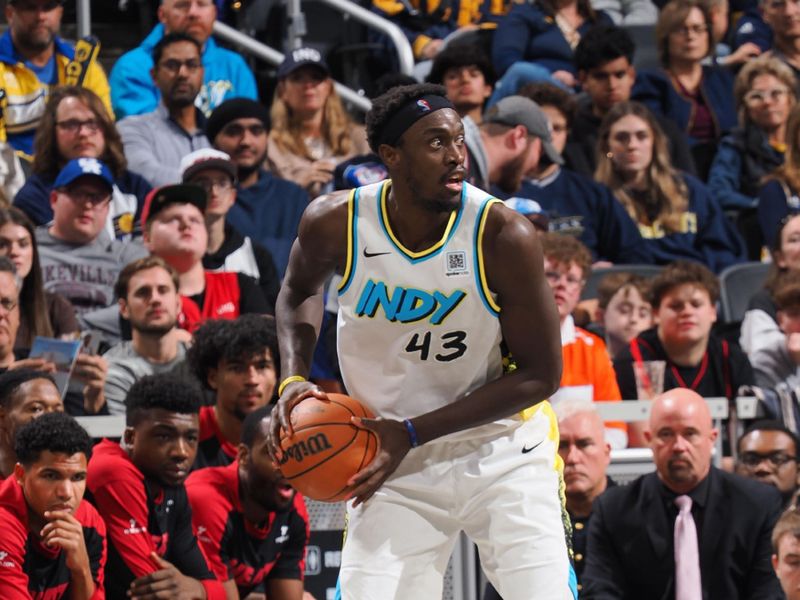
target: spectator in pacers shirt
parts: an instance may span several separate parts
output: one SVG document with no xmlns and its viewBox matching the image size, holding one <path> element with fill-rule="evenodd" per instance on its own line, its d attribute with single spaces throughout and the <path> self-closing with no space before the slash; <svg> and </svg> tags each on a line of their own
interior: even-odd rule
<svg viewBox="0 0 800 600">
<path fill-rule="evenodd" d="M 195 468 L 227 465 L 235 460 L 242 435 L 243 423 L 248 414 L 269 403 L 274 394 L 279 369 L 277 337 L 273 318 L 257 315 L 245 315 L 233 321 L 213 320 L 204 323 L 195 333 L 193 344 L 187 354 L 188 366 L 198 380 L 215 394 L 215 404 L 200 408 L 200 436 Z"/>
<path fill-rule="evenodd" d="M 35 419 L 20 430 L 15 443 L 17 462 L 13 475 L 0 484 L 0 598 L 12 600 L 31 598 L 51 600 L 99 600 L 105 598 L 103 581 L 106 556 L 106 527 L 94 507 L 83 499 L 86 483 L 87 463 L 91 448 L 91 438 L 71 416 L 58 412 Z"/>
<path fill-rule="evenodd" d="M 274 307 L 277 298 L 280 282 L 274 262 L 269 251 L 250 237 L 243 237 L 225 218 L 237 199 L 237 167 L 226 152 L 208 148 L 195 151 L 183 158 L 181 164 L 183 182 L 198 185 L 206 191 L 208 201 L 204 212 L 208 237 L 208 248 L 202 262 L 205 270 L 243 273 L 257 280 L 269 304 Z"/>
<path fill-rule="evenodd" d="M 104 440 L 95 447 L 88 471 L 88 486 L 95 504 L 108 527 L 109 552 L 107 585 L 109 598 L 206 598 L 210 600 L 226 600 L 225 591 L 209 569 L 192 529 L 192 514 L 184 485 L 197 450 L 200 389 L 167 374 L 145 376 L 131 387 L 126 400 L 126 426 L 121 443 Z"/>
<path fill-rule="evenodd" d="M 266 442 L 270 419 L 269 407 L 263 406 L 248 415 L 244 422 L 236 461 L 226 467 L 215 467 L 196 471 L 187 479 L 186 487 L 193 513 L 193 521 L 201 545 L 215 574 L 228 592 L 228 598 L 244 598 L 258 586 L 262 586 L 269 600 L 301 600 L 303 596 L 303 579 L 306 547 L 310 536 L 309 519 L 302 496 L 294 491 L 270 457 Z"/>
<path fill-rule="evenodd" d="M 234 319 L 244 313 L 272 313 L 274 309 L 266 301 L 260 288 L 254 279 L 241 273 L 205 271 L 202 261 L 207 249 L 208 237 L 204 215 L 207 205 L 207 194 L 201 186 L 188 184 L 159 187 L 148 194 L 142 214 L 142 224 L 144 244 L 151 253 L 162 258 L 178 272 L 182 306 L 179 318 L 179 326 L 192 332 L 199 324 L 208 319 Z"/>
</svg>

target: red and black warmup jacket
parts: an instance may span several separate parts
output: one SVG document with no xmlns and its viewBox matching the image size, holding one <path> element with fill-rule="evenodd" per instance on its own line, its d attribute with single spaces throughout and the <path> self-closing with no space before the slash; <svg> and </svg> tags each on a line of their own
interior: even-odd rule
<svg viewBox="0 0 800 600">
<path fill-rule="evenodd" d="M 70 583 L 71 575 L 66 565 L 66 554 L 59 548 L 49 548 L 43 545 L 34 534 L 29 531 L 28 508 L 21 487 L 12 476 L 0 483 L 0 597 L 4 600 L 57 600 L 71 597 Z M 81 523 L 95 589 L 92 600 L 100 600 L 106 597 L 104 589 L 104 571 L 106 560 L 106 527 L 95 508 L 83 499 L 73 516 Z"/>
<path fill-rule="evenodd" d="M 181 295 L 182 306 L 178 319 L 178 326 L 193 333 L 199 325 L 210 319 L 235 319 L 241 314 L 255 313 L 260 314 L 274 314 L 255 279 L 241 273 L 229 272 L 215 272 L 205 271 L 205 290 L 201 293 L 190 297 Z"/>
<path fill-rule="evenodd" d="M 238 465 L 238 461 L 227 466 L 202 469 L 191 474 L 186 483 L 186 489 L 192 506 L 193 524 L 212 569 L 220 581 L 235 580 L 242 599 L 262 582 L 271 579 L 291 579 L 302 580 L 305 567 L 305 553 L 310 534 L 309 518 L 303 498 L 299 493 L 295 494 L 294 501 L 286 511 L 270 513 L 267 522 L 260 526 L 247 521 L 244 517 L 240 496 Z"/>
<path fill-rule="evenodd" d="M 89 464 L 87 485 L 94 503 L 107 524 L 109 547 L 107 588 L 109 598 L 124 598 L 133 581 L 159 569 L 150 556 L 153 551 L 176 567 L 182 574 L 199 580 L 205 589 L 209 600 L 226 600 L 225 590 L 210 570 L 192 529 L 192 515 L 184 486 L 166 487 L 155 493 L 156 486 L 149 482 L 131 461 L 127 453 L 115 442 L 104 440 L 95 447 Z"/>
<path fill-rule="evenodd" d="M 197 455 L 193 466 L 194 470 L 210 467 L 225 466 L 230 464 L 236 459 L 237 447 L 225 438 L 219 427 L 214 406 L 205 406 L 200 408 L 199 421 L 199 439 Z"/>
</svg>

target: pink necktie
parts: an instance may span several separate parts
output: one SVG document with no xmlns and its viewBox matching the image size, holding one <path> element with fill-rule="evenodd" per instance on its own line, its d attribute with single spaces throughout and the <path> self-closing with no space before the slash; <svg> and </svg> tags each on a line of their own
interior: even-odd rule
<svg viewBox="0 0 800 600">
<path fill-rule="evenodd" d="M 692 501 L 688 495 L 680 495 L 674 500 L 679 509 L 679 513 L 676 519 L 674 529 L 675 585 L 676 592 L 674 600 L 702 600 L 702 591 L 697 532 L 695 522 L 691 513 Z"/>
</svg>

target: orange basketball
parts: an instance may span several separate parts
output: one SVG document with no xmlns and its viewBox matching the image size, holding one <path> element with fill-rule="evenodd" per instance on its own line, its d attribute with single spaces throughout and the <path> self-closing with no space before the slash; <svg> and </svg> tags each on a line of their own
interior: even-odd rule
<svg viewBox="0 0 800 600">
<path fill-rule="evenodd" d="M 294 436 L 289 436 L 281 429 L 281 448 L 283 452 L 279 467 L 281 471 L 295 489 L 305 496 L 317 500 L 331 502 L 343 500 L 347 494 L 347 481 L 373 459 L 377 450 L 377 437 L 373 432 L 358 428 L 349 422 L 352 416 L 370 418 L 374 416 L 356 400 L 346 395 L 329 393 L 329 403 L 313 398 L 306 398 L 294 407 L 290 416 L 294 432 Z"/>
</svg>

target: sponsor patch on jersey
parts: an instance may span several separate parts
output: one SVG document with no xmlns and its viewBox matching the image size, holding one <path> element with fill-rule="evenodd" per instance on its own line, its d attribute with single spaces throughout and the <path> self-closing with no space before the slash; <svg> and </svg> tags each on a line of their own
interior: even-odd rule
<svg viewBox="0 0 800 600">
<path fill-rule="evenodd" d="M 470 274 L 467 260 L 467 253 L 464 251 L 452 251 L 445 254 L 445 273 L 447 277 L 458 276 L 467 276 Z"/>
</svg>

